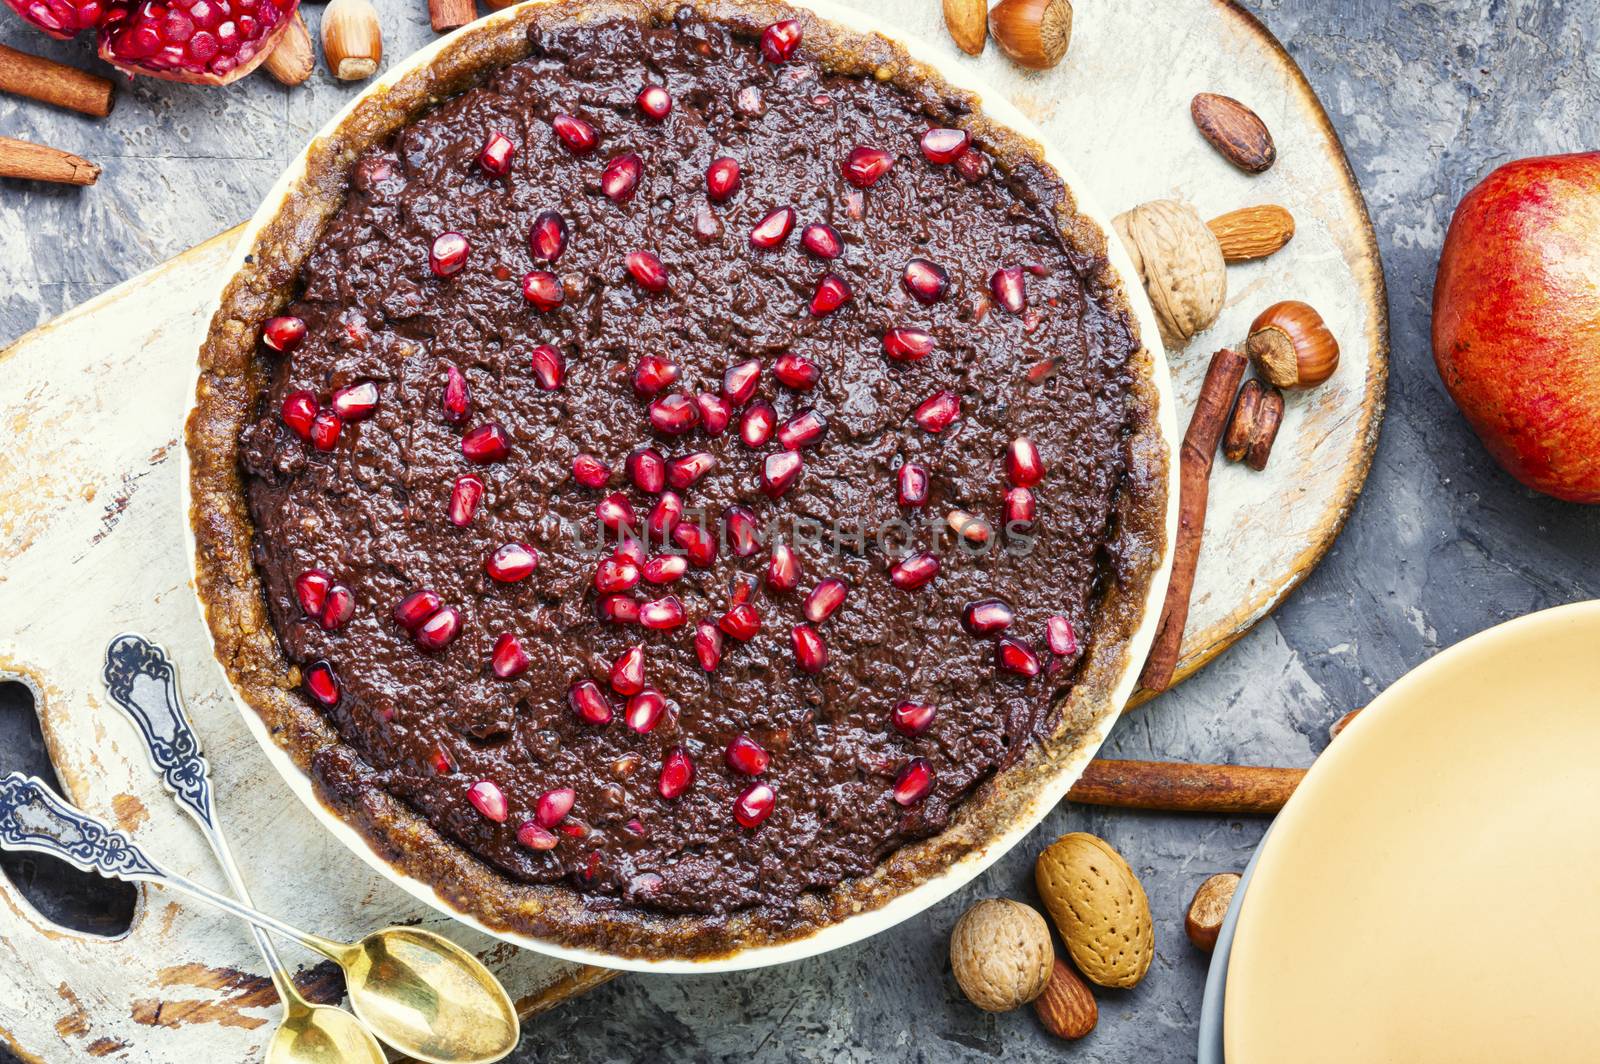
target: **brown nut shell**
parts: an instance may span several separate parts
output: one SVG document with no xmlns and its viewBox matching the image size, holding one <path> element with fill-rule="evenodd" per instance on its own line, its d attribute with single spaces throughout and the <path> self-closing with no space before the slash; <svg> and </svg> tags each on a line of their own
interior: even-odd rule
<svg viewBox="0 0 1600 1064">
<path fill-rule="evenodd" d="M 1267 464 L 1273 444 L 1281 426 L 1285 408 L 1285 400 L 1282 392 L 1276 388 L 1271 387 L 1264 389 L 1255 414 L 1248 447 L 1244 459 L 1246 465 L 1257 471 L 1262 471 Z"/>
<path fill-rule="evenodd" d="M 1032 1004 L 1042 1025 L 1053 1035 L 1070 1040 L 1080 1039 L 1093 1031 L 1098 1019 L 1097 1003 L 1088 985 L 1068 964 L 1056 957 L 1045 991 Z"/>
<path fill-rule="evenodd" d="M 1251 326 L 1245 349 L 1260 375 L 1276 387 L 1288 389 L 1312 387 L 1328 379 L 1337 368 L 1339 361 L 1339 345 L 1319 313 L 1302 301 L 1288 300 L 1271 305 L 1259 314 Z"/>
<path fill-rule="evenodd" d="M 1015 63 L 1033 69 L 1046 69 L 1056 66 L 1066 54 L 1071 38 L 1073 11 L 1070 0 L 1003 0 L 988 13 L 989 31 L 1002 51 Z"/>
<path fill-rule="evenodd" d="M 1215 93 L 1199 93 L 1192 99 L 1191 116 L 1200 133 L 1231 163 L 1245 172 L 1260 173 L 1271 167 L 1276 159 L 1275 144 L 1265 124 L 1256 113 L 1236 99 Z"/>
<path fill-rule="evenodd" d="M 1243 462 L 1250 446 L 1252 433 L 1264 389 L 1260 380 L 1250 377 L 1241 387 L 1223 437 L 1222 448 L 1225 458 L 1233 462 Z"/>
<path fill-rule="evenodd" d="M 1185 932 L 1191 943 L 1204 952 L 1213 952 L 1221 926 L 1241 879 L 1239 873 L 1216 873 L 1201 883 L 1192 899 L 1185 918 Z"/>
<path fill-rule="evenodd" d="M 1035 867 L 1035 883 L 1077 968 L 1087 980 L 1105 987 L 1132 988 L 1143 978 L 1153 958 L 1153 926 L 1146 892 L 1126 862 L 1108 842 L 1083 832 L 1063 835 L 1041 853 Z"/>
<path fill-rule="evenodd" d="M 1042 916 L 1031 907 L 1009 899 L 985 899 L 974 904 L 958 921 L 951 933 L 950 956 L 953 974 L 963 993 L 973 1004 L 986 1011 L 1003 1013 L 1035 999 L 1044 991 L 1051 975 L 1054 953 L 1048 926 Z"/>
<path fill-rule="evenodd" d="M 1176 200 L 1155 200 L 1135 207 L 1113 218 L 1113 226 L 1128 251 L 1149 298 L 1162 339 L 1168 348 L 1176 350 L 1218 319 L 1225 299 L 1227 282 L 1225 261 L 1216 237 L 1190 204 Z"/>
</svg>

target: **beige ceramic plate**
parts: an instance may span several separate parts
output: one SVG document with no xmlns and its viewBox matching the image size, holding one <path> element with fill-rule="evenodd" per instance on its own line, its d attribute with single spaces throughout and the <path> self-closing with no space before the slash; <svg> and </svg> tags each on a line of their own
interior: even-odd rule
<svg viewBox="0 0 1600 1064">
<path fill-rule="evenodd" d="M 1600 1060 L 1600 1003 L 1592 967 L 1600 953 L 1600 601 L 1548 610 L 1492 629 L 1441 654 L 1396 683 L 1358 717 L 1316 764 L 1273 827 L 1242 907 L 1226 989 L 1225 1039 L 1228 1064 L 1380 1064 L 1503 1064 L 1508 1061 L 1571 1062 Z"/>
</svg>

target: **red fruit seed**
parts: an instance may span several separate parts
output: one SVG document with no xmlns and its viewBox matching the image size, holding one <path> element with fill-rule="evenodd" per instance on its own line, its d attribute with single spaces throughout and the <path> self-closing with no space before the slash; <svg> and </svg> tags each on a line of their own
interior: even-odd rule
<svg viewBox="0 0 1600 1064">
<path fill-rule="evenodd" d="M 506 821 L 508 813 L 508 806 L 505 796 L 497 784 L 487 780 L 479 780 L 471 785 L 467 795 L 470 802 L 477 811 L 486 818 L 497 823 Z"/>
<path fill-rule="evenodd" d="M 670 114 L 672 107 L 672 98 L 667 89 L 659 85 L 646 85 L 637 96 L 638 107 L 646 117 L 658 121 L 665 119 Z"/>
<path fill-rule="evenodd" d="M 465 421 L 470 411 L 470 396 L 468 384 L 463 374 L 454 364 L 447 363 L 445 371 L 445 385 L 442 400 L 442 406 L 445 419 L 454 425 Z"/>
<path fill-rule="evenodd" d="M 1028 644 L 1011 636 L 1003 636 L 996 643 L 995 659 L 997 667 L 1004 671 L 1026 678 L 1032 678 L 1039 674 L 1041 666 L 1038 656 Z"/>
<path fill-rule="evenodd" d="M 441 650 L 448 646 L 459 634 L 462 622 L 461 615 L 454 607 L 444 606 L 423 622 L 414 632 L 414 638 L 424 648 L 430 650 Z"/>
<path fill-rule="evenodd" d="M 725 201 L 738 189 L 741 177 L 740 166 L 737 160 L 724 156 L 713 160 L 708 167 L 706 175 L 708 197 L 715 202 Z"/>
<path fill-rule="evenodd" d="M 628 624 L 635 623 L 639 620 L 640 604 L 634 599 L 622 593 L 600 597 L 596 602 L 597 615 L 602 619 L 615 624 Z"/>
<path fill-rule="evenodd" d="M 786 240 L 792 230 L 796 220 L 796 212 L 792 206 L 784 206 L 770 211 L 753 227 L 749 235 L 749 244 L 760 249 L 769 250 L 777 248 Z"/>
<path fill-rule="evenodd" d="M 655 688 L 646 687 L 627 700 L 625 711 L 625 723 L 627 727 L 639 734 L 646 734 L 655 728 L 667 708 L 665 699 Z"/>
<path fill-rule="evenodd" d="M 733 811 L 734 818 L 741 827 L 752 830 L 758 827 L 769 817 L 775 804 L 776 795 L 772 787 L 763 782 L 756 782 L 751 784 L 739 795 L 734 804 Z"/>
<path fill-rule="evenodd" d="M 379 389 L 375 382 L 365 381 L 338 389 L 331 395 L 330 406 L 344 421 L 349 422 L 364 420 L 375 412 L 379 401 Z"/>
<path fill-rule="evenodd" d="M 492 650 L 491 667 L 496 676 L 502 679 L 511 679 L 525 672 L 531 665 L 532 659 L 523 648 L 518 638 L 513 633 L 503 633 L 498 638 Z"/>
<path fill-rule="evenodd" d="M 651 402 L 648 409 L 649 420 L 654 428 L 669 435 L 681 434 L 695 427 L 699 420 L 698 406 L 690 395 L 679 392 L 660 396 Z"/>
<path fill-rule="evenodd" d="M 669 595 L 643 604 L 639 611 L 639 622 L 645 627 L 652 630 L 669 630 L 680 626 L 686 621 L 686 613 L 680 601 L 674 596 Z"/>
<path fill-rule="evenodd" d="M 917 407 L 913 413 L 914 420 L 927 432 L 937 433 L 942 431 L 958 418 L 961 412 L 960 397 L 948 391 L 940 391 L 931 396 Z"/>
<path fill-rule="evenodd" d="M 539 561 L 539 556 L 536 551 L 522 543 L 512 542 L 499 547 L 485 563 L 486 570 L 491 578 L 499 582 L 517 582 L 530 576 L 537 568 Z"/>
<path fill-rule="evenodd" d="M 723 398 L 731 405 L 737 407 L 744 406 L 753 396 L 758 386 L 762 368 L 761 362 L 757 359 L 750 359 L 730 366 L 724 371 L 721 393 Z"/>
<path fill-rule="evenodd" d="M 568 151 L 575 155 L 585 155 L 595 147 L 597 140 L 595 131 L 590 124 L 569 114 L 556 114 L 551 120 L 553 129 Z"/>
<path fill-rule="evenodd" d="M 1063 615 L 1052 615 L 1046 622 L 1047 642 L 1052 652 L 1059 656 L 1070 656 L 1077 653 L 1079 645 L 1076 634 L 1069 620 Z"/>
<path fill-rule="evenodd" d="M 693 782 L 695 773 L 694 763 L 682 746 L 673 748 L 665 755 L 658 780 L 658 791 L 662 798 L 669 800 L 676 799 L 686 792 Z"/>
<path fill-rule="evenodd" d="M 727 543 L 735 556 L 742 558 L 752 555 L 759 549 L 760 543 L 758 522 L 754 513 L 744 506 L 735 504 L 727 507 L 724 513 L 724 523 Z"/>
<path fill-rule="evenodd" d="M 539 214 L 530 228 L 529 239 L 531 252 L 536 259 L 552 263 L 561 256 L 568 243 L 568 227 L 562 215 L 555 211 L 547 210 Z"/>
<path fill-rule="evenodd" d="M 515 152 L 515 145 L 507 136 L 498 132 L 492 132 L 481 149 L 477 158 L 478 163 L 485 173 L 497 177 L 504 176 L 509 173 L 513 156 Z"/>
<path fill-rule="evenodd" d="M 332 708 L 339 703 L 341 696 L 340 685 L 329 663 L 319 661 L 315 663 L 306 671 L 304 681 L 308 694 L 322 706 Z"/>
<path fill-rule="evenodd" d="M 1005 493 L 1003 505 L 1006 524 L 1008 529 L 1014 526 L 1019 529 L 1026 528 L 1035 520 L 1037 510 L 1035 497 L 1029 489 L 1024 487 L 1013 487 Z"/>
<path fill-rule="evenodd" d="M 884 150 L 863 146 L 857 146 L 850 151 L 842 166 L 844 176 L 853 185 L 859 188 L 867 188 L 873 185 L 893 166 L 894 157 Z"/>
<path fill-rule="evenodd" d="M 429 254 L 429 266 L 434 275 L 441 278 L 453 275 L 461 270 L 464 266 L 470 250 L 470 244 L 462 234 L 455 232 L 446 232 L 436 237 L 431 246 Z"/>
<path fill-rule="evenodd" d="M 649 293 L 658 293 L 668 288 L 669 280 L 666 268 L 654 253 L 643 250 L 636 250 L 628 253 L 625 260 L 626 268 L 631 277 Z"/>
<path fill-rule="evenodd" d="M 530 355 L 531 366 L 537 386 L 542 390 L 551 391 L 559 389 L 564 379 L 565 369 L 564 357 L 561 351 L 552 345 L 544 344 L 534 348 Z"/>
<path fill-rule="evenodd" d="M 1024 274 L 1020 267 L 1011 267 L 995 271 L 990 277 L 990 290 L 998 304 L 1012 314 L 1021 314 L 1027 305 Z"/>
<path fill-rule="evenodd" d="M 610 671 L 610 682 L 612 689 L 622 696 L 629 696 L 637 694 L 645 688 L 645 653 L 643 645 L 634 645 L 626 650 L 613 664 Z"/>
<path fill-rule="evenodd" d="M 935 164 L 951 164 L 966 151 L 970 143 L 970 136 L 966 131 L 952 128 L 931 128 L 921 136 L 920 145 L 923 154 L 928 161 Z"/>
<path fill-rule="evenodd" d="M 593 579 L 594 585 L 599 593 L 608 595 L 629 591 L 638 585 L 641 575 L 640 565 L 630 559 L 613 555 L 601 559 L 597 565 Z"/>
<path fill-rule="evenodd" d="M 680 523 L 672 531 L 672 541 L 682 549 L 692 565 L 698 568 L 708 568 L 714 563 L 718 547 L 716 538 L 702 525 L 695 523 Z"/>
<path fill-rule="evenodd" d="M 601 187 L 604 194 L 618 204 L 626 202 L 633 196 L 642 174 L 642 161 L 638 155 L 633 153 L 626 153 L 613 158 L 606 167 L 601 177 Z"/>
<path fill-rule="evenodd" d="M 913 508 L 925 505 L 929 497 L 930 479 L 925 469 L 919 465 L 905 462 L 897 473 L 897 499 L 900 505 Z"/>
<path fill-rule="evenodd" d="M 930 304 L 937 302 L 947 293 L 949 285 L 949 275 L 944 268 L 926 258 L 913 258 L 908 262 L 903 275 L 903 283 L 907 290 L 921 303 Z"/>
<path fill-rule="evenodd" d="M 819 441 L 826 431 L 827 423 L 823 415 L 812 409 L 807 409 L 798 413 L 783 425 L 777 432 L 777 439 L 781 447 L 790 450 L 799 450 L 810 446 Z"/>
<path fill-rule="evenodd" d="M 718 622 L 718 626 L 723 633 L 742 642 L 747 642 L 760 632 L 760 615 L 754 607 L 747 603 L 739 603 L 731 607 Z"/>
<path fill-rule="evenodd" d="M 463 474 L 458 476 L 453 487 L 448 510 L 448 517 L 452 524 L 458 527 L 465 527 L 471 524 L 485 491 L 484 482 L 473 474 Z"/>
<path fill-rule="evenodd" d="M 643 395 L 655 395 L 678 380 L 680 371 L 673 362 L 656 355 L 644 355 L 640 359 L 634 375 L 633 385 L 636 391 Z"/>
<path fill-rule="evenodd" d="M 319 624 L 324 630 L 333 631 L 343 627 L 354 614 L 355 602 L 353 592 L 343 585 L 335 584 L 328 589 L 323 608 L 318 619 Z"/>
<path fill-rule="evenodd" d="M 933 768 L 927 759 L 918 757 L 910 760 L 901 770 L 895 780 L 892 793 L 894 799 L 899 805 L 908 807 L 921 802 L 932 789 L 934 778 Z"/>
<path fill-rule="evenodd" d="M 627 497 L 619 492 L 613 492 L 599 501 L 595 508 L 596 517 L 607 530 L 616 532 L 626 527 L 634 527 L 636 523 L 634 512 Z"/>
<path fill-rule="evenodd" d="M 541 270 L 528 272 L 522 279 L 521 290 L 525 299 L 541 312 L 549 312 L 560 306 L 564 301 L 564 288 L 559 278 L 552 272 Z"/>
<path fill-rule="evenodd" d="M 816 364 L 804 357 L 787 351 L 777 359 L 773 367 L 773 372 L 780 382 L 790 388 L 801 391 L 807 391 L 814 387 L 820 376 L 820 372 Z"/>
<path fill-rule="evenodd" d="M 806 226 L 802 232 L 801 241 L 803 247 L 815 257 L 826 260 L 837 259 L 843 252 L 843 242 L 838 232 L 831 226 L 821 223 L 814 223 Z"/>
<path fill-rule="evenodd" d="M 590 488 L 601 488 L 608 482 L 610 475 L 610 468 L 596 456 L 581 452 L 573 459 L 573 477 L 580 485 Z"/>
<path fill-rule="evenodd" d="M 902 559 L 890 568 L 890 581 L 898 588 L 905 590 L 914 590 L 927 584 L 940 570 L 940 562 L 937 556 L 929 552 L 922 552 Z"/>
<path fill-rule="evenodd" d="M 703 670 L 709 672 L 714 671 L 720 661 L 722 650 L 722 634 L 717 626 L 708 621 L 702 621 L 696 627 L 694 638 L 694 646 L 699 663 Z"/>
<path fill-rule="evenodd" d="M 772 437 L 775 430 L 776 416 L 773 407 L 763 401 L 758 401 L 750 406 L 741 417 L 739 432 L 741 440 L 750 448 L 758 448 L 765 445 Z"/>
<path fill-rule="evenodd" d="M 764 30 L 760 39 L 760 49 L 764 58 L 770 63 L 780 64 L 788 60 L 799 46 L 803 35 L 802 28 L 798 20 L 786 19 L 771 24 Z"/>
<path fill-rule="evenodd" d="M 888 331 L 883 338 L 883 346 L 886 356 L 895 361 L 906 362 L 920 361 L 933 350 L 935 343 L 932 334 L 925 330 L 913 327 L 900 327 Z"/>
<path fill-rule="evenodd" d="M 1029 438 L 1020 436 L 1013 439 L 1008 446 L 1004 461 L 1007 478 L 1013 486 L 1028 488 L 1036 485 L 1043 479 L 1044 469 L 1041 457 L 1036 446 Z"/>
<path fill-rule="evenodd" d="M 298 436 L 303 440 L 309 440 L 313 424 L 318 414 L 319 407 L 315 394 L 309 391 L 301 390 L 286 394 L 281 406 L 281 417 L 285 424 Z"/>
<path fill-rule="evenodd" d="M 826 666 L 828 659 L 828 651 L 825 643 L 815 630 L 807 624 L 794 625 L 791 633 L 796 664 L 803 672 L 814 674 L 819 672 Z"/>
<path fill-rule="evenodd" d="M 933 705 L 907 701 L 903 701 L 895 705 L 891 713 L 891 723 L 896 731 L 907 737 L 915 737 L 923 734 L 932 726 L 937 708 Z"/>
<path fill-rule="evenodd" d="M 688 566 L 687 559 L 681 555 L 659 555 L 646 562 L 640 572 L 645 581 L 659 585 L 671 583 L 679 579 L 686 573 Z"/>
<path fill-rule="evenodd" d="M 820 581 L 807 597 L 803 606 L 803 613 L 807 620 L 813 624 L 820 624 L 835 612 L 844 601 L 848 593 L 848 586 L 841 578 L 829 577 Z"/>
<path fill-rule="evenodd" d="M 672 491 L 663 491 L 647 518 L 646 529 L 652 542 L 663 546 L 672 535 L 682 518 L 683 506 L 681 498 Z"/>
<path fill-rule="evenodd" d="M 771 558 L 766 575 L 766 584 L 775 591 L 785 592 L 795 590 L 801 579 L 801 570 L 798 557 L 790 546 L 784 542 L 778 542 L 773 545 Z"/>
<path fill-rule="evenodd" d="M 789 489 L 800 475 L 803 463 L 799 452 L 786 450 L 770 454 L 763 463 L 761 474 L 761 486 L 764 493 L 772 498 L 779 498 Z"/>
<path fill-rule="evenodd" d="M 440 597 L 431 590 L 423 589 L 409 595 L 394 607 L 393 617 L 400 626 L 409 632 L 414 632 L 430 617 L 439 611 L 442 605 Z"/>
<path fill-rule="evenodd" d="M 569 687 L 569 704 L 579 718 L 592 725 L 603 726 L 612 720 L 614 711 L 610 701 L 593 680 L 582 680 Z"/>
<path fill-rule="evenodd" d="M 312 421 L 309 434 L 310 441 L 317 451 L 327 452 L 333 450 L 337 444 L 342 426 L 342 420 L 333 409 L 323 409 L 318 412 Z"/>
<path fill-rule="evenodd" d="M 962 623 L 968 632 L 975 635 L 987 635 L 1007 629 L 1014 622 L 1014 613 L 1009 605 L 998 599 L 991 598 L 974 601 L 965 606 L 962 613 Z"/>
<path fill-rule="evenodd" d="M 847 281 L 832 273 L 823 276 L 819 281 L 809 305 L 809 310 L 812 316 L 819 317 L 828 315 L 851 300 L 853 293 Z"/>
<path fill-rule="evenodd" d="M 469 461 L 475 464 L 487 464 L 499 462 L 505 459 L 509 452 L 508 442 L 504 431 L 498 423 L 489 422 L 468 431 L 463 437 L 461 443 L 462 452 Z"/>
<path fill-rule="evenodd" d="M 303 572 L 296 578 L 295 585 L 296 598 L 304 614 L 311 617 L 318 617 L 322 612 L 328 590 L 332 585 L 331 575 L 324 570 L 312 568 Z"/>
<path fill-rule="evenodd" d="M 306 324 L 301 318 L 290 315 L 284 315 L 271 318 L 264 325 L 262 331 L 262 339 L 266 346 L 279 353 L 285 353 L 294 349 L 302 340 L 306 332 Z"/>
<path fill-rule="evenodd" d="M 732 406 L 719 395 L 706 392 L 701 392 L 695 396 L 695 402 L 699 413 L 701 426 L 708 435 L 719 436 L 724 432 L 732 416 Z"/>
<path fill-rule="evenodd" d="M 735 736 L 729 743 L 725 750 L 725 760 L 731 771 L 748 776 L 759 776 L 768 769 L 770 762 L 770 754 L 749 736 L 741 733 Z"/>
<path fill-rule="evenodd" d="M 532 821 L 525 821 L 519 828 L 517 834 L 517 840 L 520 845 L 537 852 L 547 851 L 555 848 L 559 841 L 556 835 Z"/>
</svg>

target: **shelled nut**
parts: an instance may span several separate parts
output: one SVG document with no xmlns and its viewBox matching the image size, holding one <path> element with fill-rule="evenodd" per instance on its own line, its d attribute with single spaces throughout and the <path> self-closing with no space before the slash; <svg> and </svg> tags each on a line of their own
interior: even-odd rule
<svg viewBox="0 0 1600 1064">
<path fill-rule="evenodd" d="M 321 33 L 324 56 L 331 74 L 342 80 L 360 80 L 370 77 L 377 71 L 382 58 L 382 37 L 377 13 L 370 0 L 332 0 L 322 14 Z"/>
<path fill-rule="evenodd" d="M 987 37 L 987 0 L 942 0 L 943 15 L 947 29 L 957 46 L 970 55 L 980 55 L 984 49 Z"/>
<path fill-rule="evenodd" d="M 1223 455 L 1231 461 L 1241 462 L 1258 471 L 1264 469 L 1283 417 L 1284 399 L 1281 391 L 1252 377 L 1241 386 L 1222 443 Z"/>
<path fill-rule="evenodd" d="M 297 9 L 290 24 L 281 35 L 278 42 L 263 62 L 263 66 L 274 79 L 287 86 L 299 85 L 309 78 L 315 67 L 315 56 L 307 27 L 301 14 Z"/>
<path fill-rule="evenodd" d="M 1220 929 L 1241 878 L 1238 873 L 1218 873 L 1207 878 L 1197 889 L 1185 917 L 1185 933 L 1193 945 L 1205 952 L 1212 952 L 1215 947 Z"/>
<path fill-rule="evenodd" d="M 1225 261 L 1231 263 L 1255 260 L 1271 255 L 1287 244 L 1294 237 L 1295 225 L 1292 214 L 1284 207 L 1268 204 L 1247 207 L 1228 212 L 1208 221 L 1207 226 L 1217 239 Z"/>
<path fill-rule="evenodd" d="M 1056 957 L 1045 991 L 1032 1003 L 1042 1025 L 1053 1035 L 1070 1040 L 1080 1039 L 1093 1031 L 1098 1019 L 1098 1006 L 1089 986 L 1068 964 Z"/>
<path fill-rule="evenodd" d="M 1259 173 L 1269 169 L 1275 161 L 1276 153 L 1274 142 L 1265 124 L 1256 113 L 1236 99 L 1215 93 L 1200 93 L 1193 97 L 1191 104 L 1191 117 L 1204 138 L 1233 165 L 1248 172 Z"/>
<path fill-rule="evenodd" d="M 1252 323 L 1246 345 L 1246 351 L 1261 376 L 1276 387 L 1288 389 L 1308 388 L 1326 381 L 1337 368 L 1339 361 L 1339 345 L 1318 312 L 1303 301 L 1288 300 L 1268 306 Z"/>
</svg>

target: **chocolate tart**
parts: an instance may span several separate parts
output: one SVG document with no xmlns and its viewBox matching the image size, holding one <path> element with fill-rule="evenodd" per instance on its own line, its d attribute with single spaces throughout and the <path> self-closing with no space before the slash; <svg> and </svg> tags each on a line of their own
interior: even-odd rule
<svg viewBox="0 0 1600 1064">
<path fill-rule="evenodd" d="M 986 118 L 977 100 L 885 38 L 766 2 L 568 2 L 522 5 L 466 29 L 368 90 L 315 141 L 255 224 L 206 337 L 187 435 L 197 589 L 219 658 L 236 692 L 300 782 L 412 891 L 508 940 L 611 963 L 775 958 L 847 942 L 953 890 L 1035 823 L 1092 754 L 1130 690 L 1164 580 L 1172 518 L 1170 398 L 1142 296 L 1123 288 L 1101 228 L 1085 216 L 1039 145 Z"/>
</svg>

